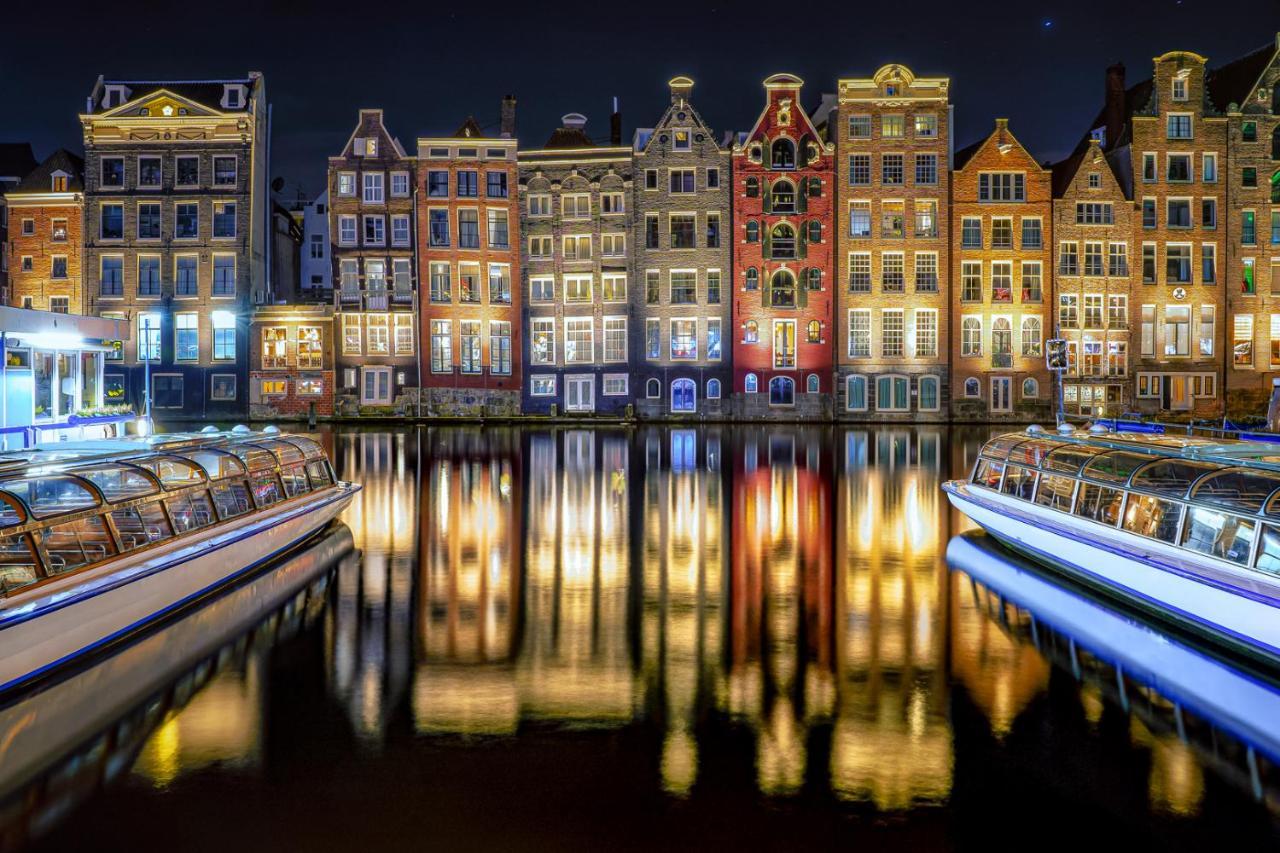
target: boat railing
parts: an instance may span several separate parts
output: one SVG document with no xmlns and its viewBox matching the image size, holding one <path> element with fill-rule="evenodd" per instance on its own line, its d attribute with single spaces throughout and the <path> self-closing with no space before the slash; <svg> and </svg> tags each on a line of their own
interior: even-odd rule
<svg viewBox="0 0 1280 853">
<path fill-rule="evenodd" d="M 1179 435 L 1280 443 L 1280 434 L 1252 426 L 1236 424 L 1226 418 L 1212 420 L 1194 419 L 1187 422 L 1168 422 L 1156 420 L 1137 412 L 1125 412 L 1113 418 L 1101 418 L 1065 413 L 1059 416 L 1059 423 L 1075 423 L 1083 425 L 1102 425 L 1113 431 L 1135 433 Z"/>
</svg>

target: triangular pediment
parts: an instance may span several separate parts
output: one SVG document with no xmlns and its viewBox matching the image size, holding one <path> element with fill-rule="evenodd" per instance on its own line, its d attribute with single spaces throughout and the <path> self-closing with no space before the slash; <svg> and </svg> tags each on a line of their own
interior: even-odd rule
<svg viewBox="0 0 1280 853">
<path fill-rule="evenodd" d="M 220 111 L 175 94 L 165 89 L 160 89 L 131 100 L 102 114 L 102 117 L 117 118 L 173 118 L 195 116 L 220 116 Z"/>
</svg>

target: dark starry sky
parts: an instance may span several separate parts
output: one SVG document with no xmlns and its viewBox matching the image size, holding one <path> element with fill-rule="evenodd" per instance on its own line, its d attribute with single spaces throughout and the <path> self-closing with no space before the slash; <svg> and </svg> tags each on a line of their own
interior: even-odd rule
<svg viewBox="0 0 1280 853">
<path fill-rule="evenodd" d="M 1015 133 L 1040 160 L 1058 159 L 1069 151 L 1099 107 L 1106 65 L 1121 59 L 1131 83 L 1150 75 L 1152 57 L 1171 49 L 1195 50 L 1217 65 L 1269 42 L 1280 27 L 1280 0 L 1073 0 L 1069 2 L 935 2 L 931 0 L 756 2 L 685 0 L 669 3 L 572 2 L 507 4 L 498 0 L 421 0 L 411 3 L 223 0 L 217 3 L 186 3 L 4 4 L 0 14 L 0 74 L 7 106 L 0 141 L 31 140 L 40 158 L 60 145 L 79 149 L 78 115 L 97 75 L 138 79 L 215 78 L 263 70 L 274 111 L 273 166 L 289 194 L 322 188 L 325 160 L 345 143 L 360 107 L 383 107 L 391 129 L 412 153 L 417 136 L 452 132 L 469 113 L 483 125 L 496 125 L 502 94 L 518 96 L 518 131 L 524 145 L 540 145 L 566 112 L 583 112 L 592 136 L 607 137 L 611 97 L 620 97 L 626 140 L 635 127 L 653 124 L 667 104 L 666 80 L 681 73 L 695 78 L 694 103 L 717 131 L 749 128 L 761 107 L 763 78 L 783 70 L 805 78 L 808 107 L 841 76 L 866 76 L 888 61 L 904 62 L 918 74 L 950 76 L 956 117 L 955 146 L 962 147 L 987 133 L 995 116 L 1007 116 Z"/>
</svg>

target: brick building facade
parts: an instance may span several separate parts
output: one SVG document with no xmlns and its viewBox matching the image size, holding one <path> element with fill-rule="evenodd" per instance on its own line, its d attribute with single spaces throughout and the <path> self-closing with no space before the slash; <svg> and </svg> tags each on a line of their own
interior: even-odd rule
<svg viewBox="0 0 1280 853">
<path fill-rule="evenodd" d="M 623 414 L 631 403 L 628 335 L 632 335 L 628 297 L 632 269 L 624 252 L 617 252 L 633 229 L 626 200 L 632 191 L 632 149 L 620 145 L 620 119 L 615 112 L 610 146 L 597 146 L 585 132 L 586 117 L 571 112 L 542 149 L 519 151 L 520 232 L 526 244 L 522 262 L 522 285 L 527 301 L 522 332 L 525 381 L 521 396 L 522 412 L 536 414 Z"/>
<path fill-rule="evenodd" d="M 83 159 L 60 148 L 4 196 L 13 228 L 9 232 L 8 254 L 13 260 L 10 270 L 7 301 L 10 306 L 77 314 L 84 313 L 82 284 L 83 209 L 84 201 Z"/>
<path fill-rule="evenodd" d="M 872 77 L 839 80 L 837 117 L 827 123 L 836 148 L 838 198 L 835 252 L 843 280 L 832 280 L 840 295 L 835 337 L 837 418 L 895 420 L 944 419 L 947 411 L 949 360 L 951 114 L 948 79 L 919 77 L 901 64 L 881 67 Z"/>
<path fill-rule="evenodd" d="M 358 123 L 340 154 L 328 159 L 329 217 L 337 335 L 338 410 L 352 414 L 363 409 L 385 410 L 395 405 L 408 406 L 407 397 L 416 397 L 418 388 L 417 297 L 413 219 L 416 162 L 387 130 L 381 109 L 360 109 Z"/>
<path fill-rule="evenodd" d="M 1228 319 L 1225 405 L 1229 418 L 1264 413 L 1276 379 L 1280 377 L 1280 34 L 1275 42 L 1211 73 L 1208 93 L 1216 108 L 1228 116 L 1226 184 L 1226 267 L 1223 275 Z"/>
<path fill-rule="evenodd" d="M 250 326 L 249 370 L 251 389 L 249 414 L 251 418 L 305 418 L 313 411 L 318 416 L 331 416 L 334 412 L 334 312 L 330 305 L 271 305 L 257 307 L 252 314 Z"/>
<path fill-rule="evenodd" d="M 733 388 L 737 413 L 746 417 L 810 418 L 831 416 L 834 343 L 833 250 L 834 146 L 824 141 L 800 103 L 802 80 L 790 74 L 775 74 L 764 81 L 766 104 L 751 130 L 738 138 L 732 151 L 734 208 L 733 347 Z"/>
<path fill-rule="evenodd" d="M 952 416 L 962 420 L 1039 420 L 1051 416 L 1053 386 L 1044 360 L 1044 342 L 1052 304 L 1051 254 L 1052 183 L 1050 170 L 1041 167 L 1012 134 L 1005 119 L 997 119 L 994 130 L 985 140 L 956 153 L 952 184 Z"/>
<path fill-rule="evenodd" d="M 141 411 L 146 408 L 144 359 L 150 362 L 151 406 L 166 417 L 239 417 L 247 410 L 250 305 L 265 298 L 268 181 L 266 100 L 263 76 L 253 71 L 245 78 L 209 81 L 141 82 L 97 79 L 81 117 L 85 148 L 85 189 L 83 271 L 85 313 L 130 321 L 134 332 L 115 361 L 108 361 L 108 376 L 124 385 L 124 397 Z"/>
<path fill-rule="evenodd" d="M 1103 151 L 1100 140 L 1093 139 L 1088 146 L 1055 168 L 1054 218 L 1052 232 L 1058 258 L 1054 274 L 1053 326 L 1049 335 L 1067 340 L 1069 369 L 1063 375 L 1063 405 L 1067 414 L 1116 416 L 1132 409 L 1133 384 L 1129 366 L 1133 327 L 1130 310 L 1137 296 L 1133 293 L 1130 236 L 1133 232 L 1133 206 L 1127 188 L 1127 164 L 1122 153 L 1110 159 Z"/>
<path fill-rule="evenodd" d="M 479 416 L 518 414 L 521 383 L 519 330 L 523 292 L 516 280 L 520 270 L 519 196 L 514 131 L 514 99 L 504 102 L 504 117 L 511 116 L 495 138 L 486 137 L 474 119 L 468 119 L 452 137 L 418 139 L 418 251 L 423 285 L 420 296 L 421 384 L 425 413 L 435 415 Z"/>
<path fill-rule="evenodd" d="M 685 76 L 670 80 L 671 104 L 654 127 L 637 131 L 635 139 L 634 227 L 628 238 L 634 260 L 630 304 L 635 324 L 630 347 L 636 413 L 642 417 L 718 417 L 728 413 L 731 376 L 725 334 L 732 334 L 731 252 L 732 244 L 729 150 L 719 143 L 689 100 L 694 82 Z"/>
</svg>

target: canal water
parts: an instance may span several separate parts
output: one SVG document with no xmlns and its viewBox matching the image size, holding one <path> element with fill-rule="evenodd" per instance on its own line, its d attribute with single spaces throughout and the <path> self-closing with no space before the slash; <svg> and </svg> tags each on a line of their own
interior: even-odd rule
<svg viewBox="0 0 1280 853">
<path fill-rule="evenodd" d="M 1280 814 L 1270 730 L 1280 739 L 1280 691 L 1257 674 L 1056 582 L 993 546 L 945 501 L 940 482 L 966 473 L 990 429 L 778 427 L 338 430 L 322 434 L 341 476 L 364 484 L 341 525 L 276 568 L 78 673 L 0 707 L 0 848 L 53 850 L 710 849 L 991 849 L 1135 843 L 1200 850 L 1226 841 L 1273 847 Z M 1134 669 L 1147 643 L 1184 655 L 1166 671 Z"/>
</svg>

